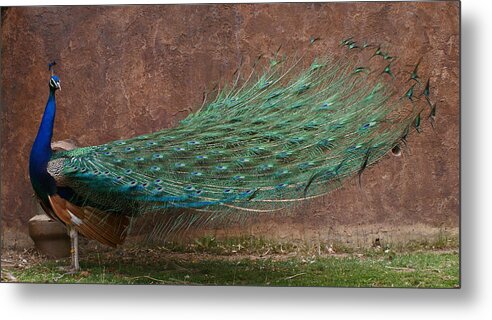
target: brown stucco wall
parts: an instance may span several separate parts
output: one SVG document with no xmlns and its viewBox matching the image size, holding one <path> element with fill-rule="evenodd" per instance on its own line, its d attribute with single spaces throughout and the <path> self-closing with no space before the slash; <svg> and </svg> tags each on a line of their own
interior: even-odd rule
<svg viewBox="0 0 492 320">
<path fill-rule="evenodd" d="M 59 95 L 54 140 L 73 139 L 80 145 L 100 144 L 109 140 L 124 138 L 172 126 L 201 105 L 204 90 L 211 90 L 219 78 L 232 74 L 242 58 L 248 64 L 261 53 L 272 54 L 282 43 L 284 52 L 293 53 L 305 49 L 311 35 L 322 38 L 311 50 L 321 54 L 336 47 L 340 39 L 352 35 L 360 39 L 388 44 L 389 50 L 410 64 L 425 56 L 420 73 L 430 75 L 438 101 L 438 115 L 435 132 L 426 123 L 423 134 L 412 136 L 403 157 L 388 156 L 365 172 L 361 189 L 354 180 L 323 199 L 299 208 L 300 215 L 264 220 L 263 232 L 283 234 L 308 229 L 315 231 L 338 226 L 377 225 L 400 225 L 457 226 L 459 219 L 459 2 L 412 3 L 359 3 L 232 5 L 180 5 L 97 7 L 23 7 L 2 9 L 1 162 L 1 203 L 3 228 L 27 230 L 27 221 L 35 212 L 27 170 L 28 155 L 46 102 L 48 77 L 47 62 L 55 58 L 59 63 L 57 73 L 62 79 L 62 90 Z"/>
</svg>

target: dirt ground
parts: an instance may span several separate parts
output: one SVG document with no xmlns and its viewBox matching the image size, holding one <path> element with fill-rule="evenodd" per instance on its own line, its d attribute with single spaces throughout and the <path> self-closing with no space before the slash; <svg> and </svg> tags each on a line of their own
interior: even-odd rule
<svg viewBox="0 0 492 320">
<path fill-rule="evenodd" d="M 102 247 L 92 242 L 83 242 L 81 246 L 81 271 L 74 274 L 66 272 L 70 262 L 68 258 L 56 260 L 50 258 L 33 249 L 6 249 L 2 251 L 1 268 L 1 281 L 6 282 L 136 284 L 179 284 L 196 285 L 200 284 L 219 285 L 223 284 L 254 285 L 375 286 L 430 286 L 459 287 L 458 258 L 459 252 L 455 238 L 401 247 L 376 242 L 372 246 L 355 250 L 326 244 L 311 246 L 307 244 L 281 243 L 271 243 L 249 239 L 232 242 L 218 242 L 213 238 L 202 238 L 194 243 L 185 245 L 169 244 L 165 246 L 141 246 L 134 245 L 116 249 Z"/>
<path fill-rule="evenodd" d="M 181 238 L 179 242 L 166 242 L 144 243 L 140 237 L 131 236 L 125 245 L 115 249 L 101 245 L 94 241 L 90 241 L 80 238 L 80 255 L 82 259 L 87 256 L 101 255 L 103 260 L 117 260 L 124 264 L 142 260 L 151 261 L 161 261 L 164 256 L 167 260 L 194 262 L 212 260 L 235 261 L 245 259 L 253 261 L 267 258 L 276 261 L 282 261 L 293 258 L 312 255 L 345 257 L 350 254 L 362 257 L 370 250 L 377 252 L 389 249 L 402 252 L 420 250 L 434 251 L 439 250 L 456 250 L 459 244 L 458 239 L 460 231 L 456 228 L 426 228 L 422 226 L 391 227 L 387 226 L 354 227 L 347 227 L 339 230 L 329 238 L 313 240 L 313 235 L 308 235 L 310 240 L 294 239 L 280 241 L 278 235 L 273 234 L 270 239 L 236 234 L 233 238 L 231 233 L 225 234 L 223 230 L 216 230 L 213 235 L 210 230 L 190 233 L 187 238 Z M 51 261 L 71 263 L 69 259 L 56 260 L 41 253 L 36 249 L 31 239 L 26 239 L 23 233 L 3 232 L 3 244 L 1 261 L 2 271 L 2 281 L 15 282 L 15 278 L 9 270 L 22 270 Z"/>
</svg>

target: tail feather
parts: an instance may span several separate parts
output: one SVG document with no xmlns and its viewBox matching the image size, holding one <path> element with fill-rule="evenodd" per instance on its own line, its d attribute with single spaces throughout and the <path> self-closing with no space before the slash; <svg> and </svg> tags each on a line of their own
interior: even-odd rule
<svg viewBox="0 0 492 320">
<path fill-rule="evenodd" d="M 240 71 L 235 72 L 232 87 L 222 86 L 216 97 L 191 114 L 175 128 L 92 147 L 82 148 L 55 154 L 52 161 L 53 173 L 59 182 L 70 187 L 82 198 L 90 198 L 91 202 L 102 208 L 112 207 L 116 211 L 136 216 L 148 212 L 167 212 L 166 209 L 187 208 L 193 209 L 192 214 L 201 215 L 203 211 L 213 211 L 211 218 L 181 218 L 183 228 L 203 221 L 237 219 L 254 212 L 275 212 L 289 204 L 306 199 L 321 196 L 340 186 L 340 182 L 347 178 L 362 174 L 365 169 L 380 159 L 398 144 L 406 144 L 411 126 L 420 131 L 420 115 L 430 98 L 430 85 L 428 80 L 423 96 L 415 94 L 415 89 L 421 86 L 417 72 L 425 59 L 420 59 L 409 76 L 415 82 L 408 88 L 409 75 L 397 67 L 399 61 L 378 46 L 356 43 L 351 36 L 340 43 L 347 53 L 341 58 L 316 59 L 307 66 L 303 57 L 289 60 L 276 52 L 265 71 L 259 75 L 255 70 L 261 66 L 261 56 L 254 61 L 253 70 L 243 79 Z M 85 210 L 76 211 L 83 217 Z"/>
</svg>

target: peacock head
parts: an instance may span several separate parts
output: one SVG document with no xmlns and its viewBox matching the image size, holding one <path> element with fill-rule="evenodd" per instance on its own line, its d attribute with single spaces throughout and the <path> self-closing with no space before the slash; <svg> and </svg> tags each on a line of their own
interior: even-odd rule
<svg viewBox="0 0 492 320">
<path fill-rule="evenodd" d="M 60 89 L 61 91 L 60 80 L 57 75 L 52 75 L 50 79 L 49 84 L 51 90 L 56 91 L 58 89 Z"/>
<path fill-rule="evenodd" d="M 58 89 L 60 89 L 61 91 L 60 80 L 58 77 L 59 76 L 54 75 L 54 66 L 57 64 L 56 61 L 54 61 L 48 64 L 49 70 L 50 72 L 51 70 L 51 77 L 49 82 L 50 90 L 55 91 Z"/>
</svg>

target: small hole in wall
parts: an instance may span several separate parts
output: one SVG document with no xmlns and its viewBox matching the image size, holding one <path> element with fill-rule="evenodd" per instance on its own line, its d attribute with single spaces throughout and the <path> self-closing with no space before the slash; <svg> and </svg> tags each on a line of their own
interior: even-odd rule
<svg viewBox="0 0 492 320">
<path fill-rule="evenodd" d="M 399 145 L 397 145 L 393 147 L 391 151 L 394 156 L 399 156 L 397 157 L 401 156 L 401 149 Z"/>
</svg>

